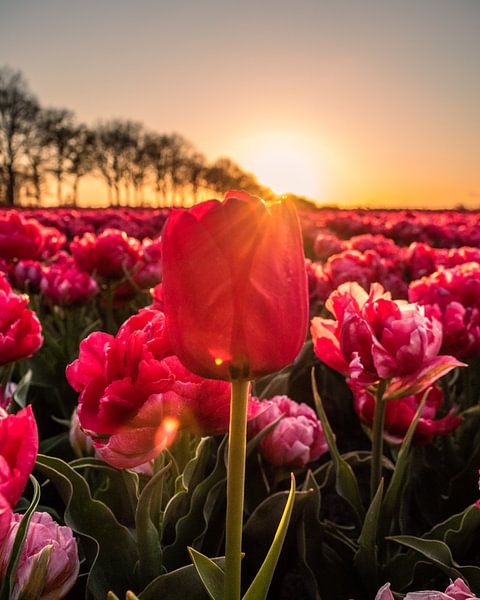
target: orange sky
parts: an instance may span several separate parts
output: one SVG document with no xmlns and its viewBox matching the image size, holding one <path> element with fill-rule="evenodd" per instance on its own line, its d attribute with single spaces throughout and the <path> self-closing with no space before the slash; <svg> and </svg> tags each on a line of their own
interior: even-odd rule
<svg viewBox="0 0 480 600">
<path fill-rule="evenodd" d="M 23 70 L 33 89 L 45 105 L 72 107 L 80 119 L 93 124 L 98 118 L 123 117 L 143 121 L 146 126 L 164 132 L 178 131 L 212 159 L 225 154 L 256 173 L 261 181 L 279 193 L 292 191 L 329 204 L 413 207 L 480 206 L 480 2 L 476 0 L 362 0 L 299 0 L 295 5 L 286 0 L 230 2 L 223 0 L 160 2 L 156 0 L 108 0 L 73 3 L 48 0 L 3 1 L 0 7 L 0 54 L 2 62 Z M 105 186 L 86 181 L 82 185 L 82 200 L 106 199 Z"/>
</svg>

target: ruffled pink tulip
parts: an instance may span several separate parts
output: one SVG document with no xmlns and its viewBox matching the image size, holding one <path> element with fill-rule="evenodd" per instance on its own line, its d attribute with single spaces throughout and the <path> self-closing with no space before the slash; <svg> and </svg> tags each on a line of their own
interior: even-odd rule
<svg viewBox="0 0 480 600">
<path fill-rule="evenodd" d="M 391 300 L 390 293 L 385 293 L 381 285 L 373 283 L 369 295 L 357 282 L 343 284 L 327 299 L 326 308 L 335 316 L 336 320 L 317 317 L 312 320 L 311 330 L 315 352 L 319 358 L 331 367 L 347 375 L 354 385 L 369 386 L 382 379 L 389 380 L 388 397 L 399 397 L 419 393 L 453 368 L 464 364 L 450 356 L 437 356 L 442 342 L 441 326 L 436 319 L 430 319 L 425 316 L 423 308 L 418 305 Z"/>
<path fill-rule="evenodd" d="M 0 273 L 0 366 L 14 361 L 29 357 L 40 348 L 43 342 L 40 323 L 33 311 L 27 308 L 29 299 L 27 295 L 16 295 Z"/>
<path fill-rule="evenodd" d="M 176 354 L 189 370 L 204 377 L 219 379 L 252 379 L 281 369 L 296 357 L 304 343 L 308 318 L 308 292 L 301 232 L 294 207 L 288 202 L 268 205 L 244 192 L 227 192 L 223 203 L 213 199 L 190 208 L 172 211 L 163 234 L 163 282 L 164 306 L 170 338 Z"/>
<path fill-rule="evenodd" d="M 410 300 L 425 306 L 426 313 L 438 319 L 443 324 L 443 336 L 442 351 L 450 353 L 459 358 L 480 356 L 480 263 L 468 263 L 448 269 L 443 269 L 410 284 L 409 291 Z"/>
<path fill-rule="evenodd" d="M 410 592 L 405 595 L 404 600 L 480 600 L 477 596 L 475 596 L 462 579 L 458 578 L 453 582 L 451 582 L 444 592 L 436 591 L 432 590 L 426 591 Z M 394 597 L 390 589 L 390 585 L 388 582 L 379 590 L 374 600 L 394 600 Z"/>
<path fill-rule="evenodd" d="M 48 302 L 61 306 L 66 306 L 83 305 L 90 301 L 99 291 L 97 283 L 90 274 L 84 271 L 80 271 L 75 265 L 70 266 L 67 264 L 55 264 L 45 270 L 40 286 L 41 291 Z"/>
<path fill-rule="evenodd" d="M 301 468 L 311 462 L 316 460 L 328 450 L 322 427 L 314 411 L 308 405 L 296 403 L 286 396 L 276 396 L 269 400 L 257 401 L 257 408 L 258 414 L 251 422 L 249 428 L 249 436 L 253 437 L 273 422 L 280 418 L 279 422 L 261 440 L 259 445 L 261 453 L 267 461 L 276 466 L 282 465 Z"/>
<path fill-rule="evenodd" d="M 23 292 L 39 291 L 40 284 L 43 274 L 43 266 L 37 261 L 27 260 L 23 260 L 16 263 L 11 270 L 9 278 L 15 288 Z"/>
<path fill-rule="evenodd" d="M 21 553 L 14 584 L 10 599 L 15 600 L 22 594 L 26 594 L 28 589 L 32 587 L 41 595 L 34 595 L 41 600 L 59 600 L 65 597 L 73 586 L 78 576 L 79 570 L 79 564 L 77 544 L 70 528 L 58 525 L 48 513 L 35 512 L 32 516 L 24 546 Z M 12 519 L 6 539 L 0 546 L 0 581 L 5 574 L 14 541 L 22 516 L 16 513 Z M 45 558 L 45 553 L 47 565 L 46 569 L 39 565 L 40 557 Z"/>
</svg>

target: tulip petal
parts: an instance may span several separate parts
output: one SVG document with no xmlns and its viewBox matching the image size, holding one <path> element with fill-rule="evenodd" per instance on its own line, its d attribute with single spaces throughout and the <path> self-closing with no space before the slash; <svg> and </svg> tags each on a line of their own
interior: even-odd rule
<svg viewBox="0 0 480 600">
<path fill-rule="evenodd" d="M 468 366 L 451 356 L 438 356 L 422 366 L 420 370 L 408 376 L 394 379 L 388 387 L 385 394 L 385 399 L 399 398 L 405 396 L 417 394 L 425 390 L 437 380 L 456 367 Z"/>
</svg>

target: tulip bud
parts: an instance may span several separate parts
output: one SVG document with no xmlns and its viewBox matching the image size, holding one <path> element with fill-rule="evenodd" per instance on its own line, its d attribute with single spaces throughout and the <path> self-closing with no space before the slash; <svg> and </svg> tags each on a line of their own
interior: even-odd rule
<svg viewBox="0 0 480 600">
<path fill-rule="evenodd" d="M 305 340 L 308 317 L 308 291 L 301 232 L 294 206 L 287 202 L 268 205 L 244 192 L 227 192 L 223 202 L 212 200 L 190 208 L 172 211 L 162 238 L 164 307 L 169 335 L 175 352 L 186 367 L 199 376 L 216 379 L 253 379 L 281 369 L 297 356 Z"/>
</svg>

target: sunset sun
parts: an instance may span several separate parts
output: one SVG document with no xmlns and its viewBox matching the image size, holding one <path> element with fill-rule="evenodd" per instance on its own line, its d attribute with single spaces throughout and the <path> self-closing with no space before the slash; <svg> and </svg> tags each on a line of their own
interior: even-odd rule
<svg viewBox="0 0 480 600">
<path fill-rule="evenodd" d="M 283 194 L 293 192 L 318 200 L 322 195 L 322 175 L 320 166 L 315 158 L 318 157 L 318 151 L 313 153 L 313 143 L 299 135 L 274 133 L 268 133 L 246 139 L 242 142 L 241 151 L 243 158 L 242 163 L 257 176 L 258 180 L 262 182 L 278 194 Z"/>
</svg>

